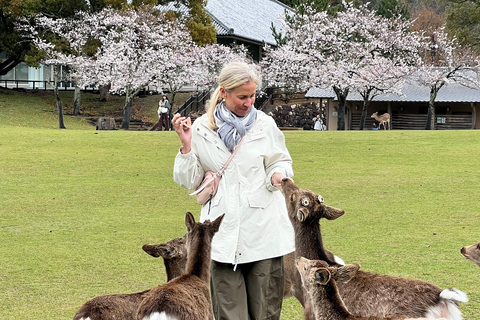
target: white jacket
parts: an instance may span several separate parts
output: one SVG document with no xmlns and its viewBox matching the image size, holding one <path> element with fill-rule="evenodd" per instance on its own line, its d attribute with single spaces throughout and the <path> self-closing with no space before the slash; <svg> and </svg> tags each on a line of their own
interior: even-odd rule
<svg viewBox="0 0 480 320">
<path fill-rule="evenodd" d="M 222 223 L 212 242 L 212 259 L 219 262 L 235 264 L 246 263 L 281 256 L 294 251 L 294 231 L 288 217 L 284 197 L 278 189 L 271 185 L 271 176 L 278 171 L 288 177 L 293 177 L 292 161 L 285 144 L 284 135 L 277 127 L 273 119 L 258 110 L 256 122 L 247 133 L 238 151 L 226 169 L 220 182 L 216 196 L 201 209 L 200 221 L 213 220 L 225 212 Z M 216 171 L 220 170 L 231 154 L 216 132 L 208 127 L 206 114 L 196 120 L 192 126 L 192 150 L 187 154 L 177 153 L 174 165 L 174 181 L 184 188 L 194 190 L 201 182 L 205 171 L 212 170 Z"/>
</svg>

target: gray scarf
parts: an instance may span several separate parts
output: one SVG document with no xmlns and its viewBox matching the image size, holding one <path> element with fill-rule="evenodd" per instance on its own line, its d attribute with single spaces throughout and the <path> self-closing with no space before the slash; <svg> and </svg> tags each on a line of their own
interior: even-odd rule
<svg viewBox="0 0 480 320">
<path fill-rule="evenodd" d="M 248 113 L 243 117 L 239 117 L 226 108 L 225 104 L 223 101 L 217 104 L 214 114 L 219 136 L 225 144 L 229 151 L 232 152 L 241 139 L 252 126 L 255 122 L 257 117 L 257 111 L 254 106 L 251 106 Z"/>
</svg>

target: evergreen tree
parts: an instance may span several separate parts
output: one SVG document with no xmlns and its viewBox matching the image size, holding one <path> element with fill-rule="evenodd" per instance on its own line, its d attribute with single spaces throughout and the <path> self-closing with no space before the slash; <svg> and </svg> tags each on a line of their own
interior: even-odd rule
<svg viewBox="0 0 480 320">
<path fill-rule="evenodd" d="M 407 19 L 411 18 L 410 17 L 409 5 L 402 0 L 378 0 L 375 7 L 376 14 L 388 18 L 399 15 Z"/>
<path fill-rule="evenodd" d="M 480 0 L 472 1 L 466 0 L 455 4 L 447 9 L 446 16 L 446 29 L 450 35 L 455 36 L 460 44 L 464 46 L 471 46 L 480 55 Z"/>
<path fill-rule="evenodd" d="M 194 42 L 199 45 L 203 45 L 207 44 L 216 43 L 216 32 L 215 28 L 212 23 L 212 19 L 207 13 L 205 9 L 206 5 L 206 0 L 190 0 L 188 4 L 190 17 L 187 19 L 186 24 L 187 27 L 190 31 L 191 36 Z"/>
</svg>

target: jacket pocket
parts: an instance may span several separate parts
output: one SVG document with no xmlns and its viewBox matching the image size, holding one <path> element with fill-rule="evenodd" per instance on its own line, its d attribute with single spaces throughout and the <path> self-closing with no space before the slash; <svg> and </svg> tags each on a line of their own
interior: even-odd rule
<svg viewBox="0 0 480 320">
<path fill-rule="evenodd" d="M 212 207 L 214 207 L 218 206 L 222 197 L 222 193 L 217 193 L 215 196 L 214 195 L 210 201 L 210 204 L 209 203 L 206 203 L 204 206 L 208 207 L 209 205 Z"/>
<path fill-rule="evenodd" d="M 267 207 L 272 201 L 273 200 L 273 196 L 272 192 L 271 192 L 264 187 L 261 188 L 247 194 L 248 203 L 251 208 L 259 208 L 263 209 Z"/>
</svg>

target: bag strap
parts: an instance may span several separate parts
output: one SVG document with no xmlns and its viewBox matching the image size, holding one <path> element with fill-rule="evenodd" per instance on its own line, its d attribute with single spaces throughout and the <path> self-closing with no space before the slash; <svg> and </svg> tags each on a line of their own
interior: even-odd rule
<svg viewBox="0 0 480 320">
<path fill-rule="evenodd" d="M 224 171 L 235 155 L 243 141 L 244 137 L 242 137 L 242 138 L 237 146 L 234 150 L 229 158 L 222 168 L 215 174 L 218 176 L 222 176 L 222 175 Z"/>
</svg>

